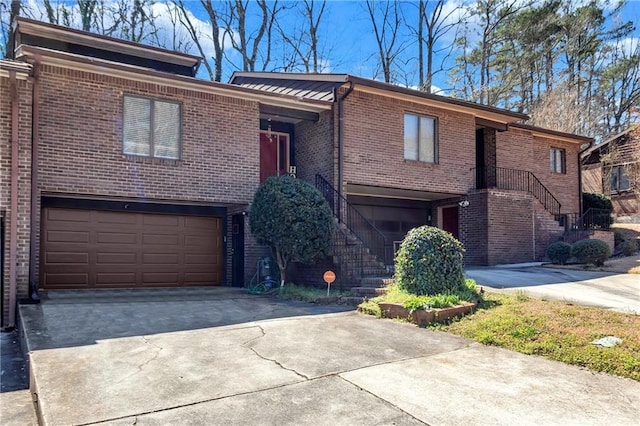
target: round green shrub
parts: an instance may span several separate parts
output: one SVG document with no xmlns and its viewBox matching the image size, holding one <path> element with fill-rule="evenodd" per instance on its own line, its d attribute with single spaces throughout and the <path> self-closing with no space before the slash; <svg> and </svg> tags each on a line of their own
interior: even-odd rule
<svg viewBox="0 0 640 426">
<path fill-rule="evenodd" d="M 583 209 L 586 213 L 587 210 L 592 208 L 595 209 L 613 210 L 613 207 L 611 199 L 609 196 L 602 194 L 584 192 L 582 196 L 583 202 Z"/>
<path fill-rule="evenodd" d="M 638 249 L 638 245 L 636 240 L 627 240 L 623 242 L 621 246 L 622 252 L 624 256 L 633 256 Z"/>
<path fill-rule="evenodd" d="M 549 245 L 546 250 L 546 253 L 549 259 L 555 264 L 559 264 L 564 265 L 571 257 L 571 245 L 565 242 L 561 241 L 557 241 Z"/>
<path fill-rule="evenodd" d="M 596 239 L 585 239 L 574 243 L 571 249 L 571 255 L 576 258 L 582 263 L 591 263 L 597 266 L 604 266 L 604 261 L 610 257 L 611 253 L 609 246 L 603 241 Z"/>
<path fill-rule="evenodd" d="M 419 295 L 431 295 L 453 293 L 464 290 L 465 286 L 463 267 L 463 257 L 464 249 L 461 243 L 449 233 L 438 228 L 427 226 L 423 226 L 409 230 L 396 255 L 395 262 L 395 280 L 399 287 L 411 293 Z"/>
</svg>

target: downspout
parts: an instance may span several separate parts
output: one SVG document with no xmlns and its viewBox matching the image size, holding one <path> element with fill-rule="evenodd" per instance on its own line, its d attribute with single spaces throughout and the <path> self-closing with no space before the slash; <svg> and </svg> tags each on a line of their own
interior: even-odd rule
<svg viewBox="0 0 640 426">
<path fill-rule="evenodd" d="M 18 264 L 17 259 L 18 200 L 19 164 L 19 134 L 18 130 L 19 122 L 19 98 L 15 70 L 9 70 L 10 86 L 11 110 L 11 196 L 10 210 L 11 214 L 9 229 L 10 227 L 9 246 L 9 315 L 8 328 L 15 328 L 16 309 L 17 269 Z"/>
<path fill-rule="evenodd" d="M 583 212 L 582 181 L 582 154 L 593 146 L 593 140 L 588 143 L 587 147 L 582 150 L 579 150 L 578 155 L 578 177 L 579 211 L 579 217 L 582 217 Z"/>
<path fill-rule="evenodd" d="M 32 147 L 31 170 L 31 204 L 30 227 L 29 283 L 30 291 L 30 301 L 36 303 L 40 300 L 38 293 L 35 256 L 36 252 L 37 233 L 35 231 L 38 227 L 37 219 L 39 216 L 38 212 L 39 154 L 39 100 L 40 90 L 39 83 L 40 61 L 40 56 L 37 54 L 33 68 L 32 105 Z"/>
<path fill-rule="evenodd" d="M 353 91 L 354 87 L 353 81 L 349 81 L 349 88 L 339 97 L 337 102 L 338 104 L 339 126 L 338 129 L 338 191 L 339 195 L 342 195 L 343 183 L 343 138 L 344 131 L 343 118 L 343 102 L 349 94 Z"/>
</svg>

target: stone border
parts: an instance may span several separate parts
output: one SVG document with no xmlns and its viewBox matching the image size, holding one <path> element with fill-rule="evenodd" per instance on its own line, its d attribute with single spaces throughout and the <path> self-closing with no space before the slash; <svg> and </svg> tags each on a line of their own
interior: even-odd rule
<svg viewBox="0 0 640 426">
<path fill-rule="evenodd" d="M 401 304 L 380 302 L 379 304 L 383 317 L 388 318 L 394 318 L 405 319 L 420 326 L 426 326 L 433 322 L 442 323 L 456 316 L 462 316 L 473 311 L 477 307 L 478 302 L 463 304 L 445 308 L 439 308 L 427 310 L 417 310 L 412 313 Z"/>
</svg>

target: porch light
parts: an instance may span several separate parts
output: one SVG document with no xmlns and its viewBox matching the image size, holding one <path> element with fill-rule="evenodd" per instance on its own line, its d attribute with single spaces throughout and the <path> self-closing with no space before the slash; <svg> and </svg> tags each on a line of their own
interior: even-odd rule
<svg viewBox="0 0 640 426">
<path fill-rule="evenodd" d="M 469 206 L 470 204 L 471 203 L 467 200 L 461 200 L 458 204 L 460 207 L 465 208 Z"/>
</svg>

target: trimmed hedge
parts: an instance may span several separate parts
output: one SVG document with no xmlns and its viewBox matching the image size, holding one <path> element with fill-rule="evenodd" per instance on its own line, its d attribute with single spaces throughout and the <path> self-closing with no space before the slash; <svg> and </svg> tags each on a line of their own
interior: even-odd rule
<svg viewBox="0 0 640 426">
<path fill-rule="evenodd" d="M 452 294 L 464 290 L 465 284 L 463 266 L 463 257 L 464 249 L 461 243 L 449 233 L 440 229 L 429 226 L 423 226 L 413 229 L 408 232 L 399 249 L 395 261 L 395 280 L 399 287 L 410 293 L 421 295 Z"/>
<path fill-rule="evenodd" d="M 597 266 L 603 266 L 605 261 L 611 256 L 611 252 L 609 246 L 603 241 L 596 239 L 585 239 L 574 243 L 571 249 L 571 255 L 576 258 L 582 263 L 591 263 Z"/>
<path fill-rule="evenodd" d="M 571 257 L 571 245 L 567 243 L 562 241 L 558 241 L 551 244 L 547 247 L 546 252 L 547 255 L 552 262 L 552 263 L 564 265 Z"/>
</svg>

